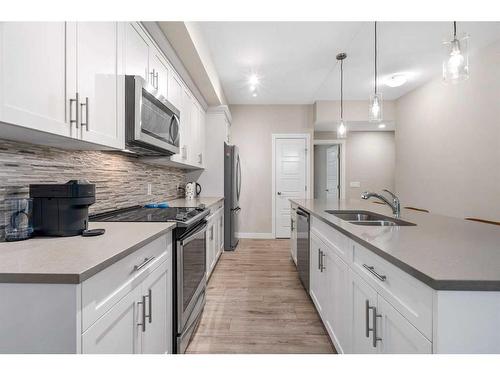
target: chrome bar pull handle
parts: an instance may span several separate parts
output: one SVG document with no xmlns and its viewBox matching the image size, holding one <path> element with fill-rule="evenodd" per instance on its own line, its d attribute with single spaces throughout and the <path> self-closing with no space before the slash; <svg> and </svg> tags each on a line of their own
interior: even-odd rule
<svg viewBox="0 0 500 375">
<path fill-rule="evenodd" d="M 322 250 L 321 255 L 321 271 L 322 273 L 325 269 L 326 271 L 326 268 L 324 264 L 324 260 L 325 254 Z"/>
<path fill-rule="evenodd" d="M 374 308 L 369 305 L 369 300 L 366 300 L 365 303 L 365 315 L 366 323 L 365 321 L 366 332 L 366 336 L 368 339 L 371 331 L 372 333 L 373 329 L 374 328 L 370 328 L 369 325 L 369 310 Z"/>
<path fill-rule="evenodd" d="M 138 271 L 144 267 L 148 264 L 155 259 L 154 255 L 153 257 L 147 258 L 145 258 L 143 262 L 141 264 L 137 265 L 134 266 L 134 271 Z"/>
<path fill-rule="evenodd" d="M 381 318 L 382 316 L 381 314 L 377 314 L 377 310 L 376 307 L 372 307 L 372 313 L 373 327 L 372 332 L 373 330 L 373 340 L 372 344 L 375 349 L 377 347 L 377 343 L 378 341 L 382 341 L 382 338 L 377 337 L 377 318 Z"/>
<path fill-rule="evenodd" d="M 142 296 L 142 301 L 137 303 L 138 305 L 142 305 L 142 312 L 141 323 L 138 323 L 138 326 L 141 326 L 142 332 L 145 332 L 146 330 L 146 296 Z"/>
<path fill-rule="evenodd" d="M 318 249 L 318 269 L 321 270 L 321 249 Z"/>
<path fill-rule="evenodd" d="M 381 281 L 386 281 L 387 277 L 376 272 L 374 266 L 368 266 L 367 264 L 363 264 L 363 267 L 366 269 L 373 275 L 378 279 Z"/>
<path fill-rule="evenodd" d="M 82 120 L 81 125 L 86 127 L 86 131 L 89 131 L 89 110 L 88 108 L 89 100 L 87 96 L 84 103 L 80 103 L 80 109 L 81 115 L 80 115 Z M 83 108 L 85 105 L 85 122 L 83 122 Z"/>
<path fill-rule="evenodd" d="M 159 74 L 160 73 L 156 72 L 154 78 L 156 80 L 156 84 L 155 86 L 157 90 L 159 86 Z"/>
<path fill-rule="evenodd" d="M 148 298 L 148 302 L 149 314 L 145 315 L 146 316 L 144 317 L 149 319 L 149 323 L 152 323 L 152 291 L 150 288 L 148 291 L 148 295 L 143 297 L 146 298 L 146 297 Z M 145 308 L 144 309 L 145 311 Z"/>
<path fill-rule="evenodd" d="M 79 114 L 78 110 L 79 96 L 78 91 L 75 96 L 75 99 L 70 99 L 69 102 L 69 120 L 70 124 L 73 124 L 73 122 L 78 130 L 79 127 Z M 75 116 L 76 114 L 75 120 L 72 119 L 73 115 L 72 113 L 73 101 L 75 104 Z"/>
</svg>

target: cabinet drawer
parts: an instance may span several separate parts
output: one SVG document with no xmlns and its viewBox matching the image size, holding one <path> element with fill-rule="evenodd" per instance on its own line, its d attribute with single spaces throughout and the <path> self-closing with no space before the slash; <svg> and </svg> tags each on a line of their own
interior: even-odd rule
<svg viewBox="0 0 500 375">
<path fill-rule="evenodd" d="M 358 273 L 366 280 L 410 322 L 430 340 L 432 341 L 432 310 L 433 290 L 413 277 L 394 266 L 369 250 L 354 242 L 353 266 L 354 270 Z"/>
<path fill-rule="evenodd" d="M 172 237 L 170 232 L 169 232 L 138 250 L 117 262 L 82 283 L 82 333 L 100 317 L 136 286 L 158 266 L 171 257 L 172 247 Z M 144 266 L 137 270 L 134 267 L 144 264 Z M 146 259 L 152 259 L 146 264 Z"/>
<path fill-rule="evenodd" d="M 339 257 L 340 257 L 348 264 L 352 264 L 352 241 L 348 237 L 341 233 L 333 227 L 313 217 L 312 216 L 311 230 L 315 232 L 325 244 L 329 245 Z"/>
</svg>

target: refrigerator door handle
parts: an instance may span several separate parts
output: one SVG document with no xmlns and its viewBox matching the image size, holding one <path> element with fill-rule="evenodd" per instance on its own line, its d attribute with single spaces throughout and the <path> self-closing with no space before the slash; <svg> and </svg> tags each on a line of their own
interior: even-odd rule
<svg viewBox="0 0 500 375">
<path fill-rule="evenodd" d="M 232 210 L 230 211 L 237 212 L 241 210 L 241 208 L 239 206 L 235 208 L 230 209 Z"/>
<path fill-rule="evenodd" d="M 241 164 L 239 155 L 238 153 L 237 160 L 237 197 L 239 201 L 241 190 Z"/>
</svg>

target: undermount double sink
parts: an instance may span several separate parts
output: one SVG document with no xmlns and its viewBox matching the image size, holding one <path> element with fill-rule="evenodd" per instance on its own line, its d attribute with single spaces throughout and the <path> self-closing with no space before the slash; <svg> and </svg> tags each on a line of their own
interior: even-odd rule
<svg viewBox="0 0 500 375">
<path fill-rule="evenodd" d="M 326 210 L 324 211 L 350 223 L 358 225 L 367 226 L 415 226 L 416 224 L 405 221 L 397 218 L 391 217 L 386 216 L 368 211 L 354 210 Z"/>
</svg>

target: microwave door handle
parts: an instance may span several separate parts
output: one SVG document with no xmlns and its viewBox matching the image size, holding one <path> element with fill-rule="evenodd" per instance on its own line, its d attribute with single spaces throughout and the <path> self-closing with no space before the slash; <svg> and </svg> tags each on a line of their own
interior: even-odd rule
<svg viewBox="0 0 500 375">
<path fill-rule="evenodd" d="M 179 134 L 179 130 L 178 132 L 179 126 L 179 122 L 176 115 L 174 113 L 171 118 L 169 128 L 169 132 L 170 138 L 173 144 L 175 144 L 177 141 Z M 175 125 L 177 130 L 173 134 L 174 123 Z"/>
</svg>

